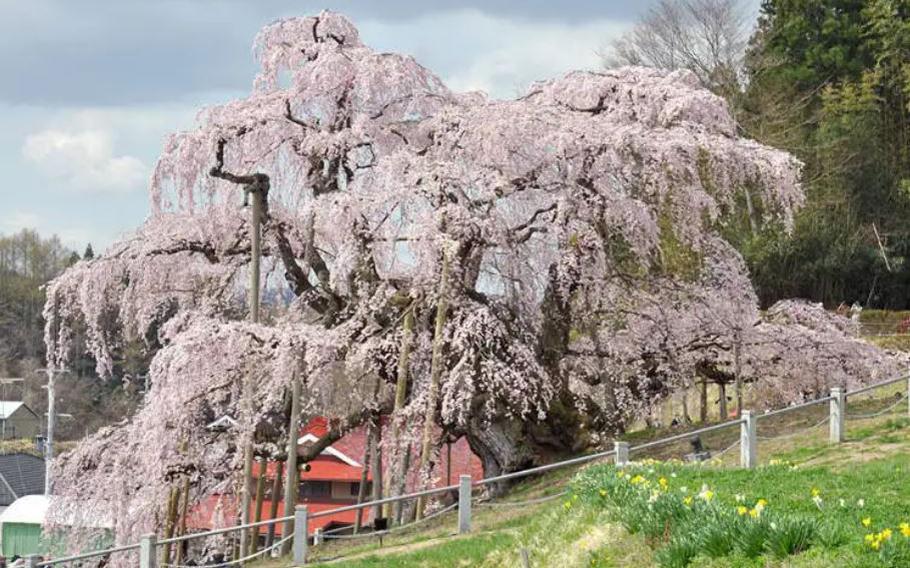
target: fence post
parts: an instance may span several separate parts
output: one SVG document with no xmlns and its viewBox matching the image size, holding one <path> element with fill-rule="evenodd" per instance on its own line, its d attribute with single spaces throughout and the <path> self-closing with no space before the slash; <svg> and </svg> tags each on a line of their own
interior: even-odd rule
<svg viewBox="0 0 910 568">
<path fill-rule="evenodd" d="M 314 532 L 314 546 L 318 546 L 324 543 L 324 534 L 322 528 L 317 528 Z"/>
<path fill-rule="evenodd" d="M 842 388 L 838 387 L 833 387 L 831 391 L 829 425 L 830 443 L 842 443 L 845 437 L 844 433 L 845 405 L 846 397 Z"/>
<path fill-rule="evenodd" d="M 910 414 L 910 378 L 908 378 L 907 383 L 907 394 L 906 392 L 908 399 L 908 414 Z"/>
<path fill-rule="evenodd" d="M 157 538 L 155 534 L 149 534 L 142 537 L 140 542 L 139 557 L 139 568 L 157 568 L 157 558 L 156 554 L 157 546 Z"/>
<path fill-rule="evenodd" d="M 741 467 L 746 468 L 754 468 L 757 464 L 757 417 L 749 410 L 743 410 L 741 414 L 741 437 L 740 441 L 741 451 Z"/>
<path fill-rule="evenodd" d="M 465 534 L 471 531 L 471 513 L 472 481 L 470 475 L 460 475 L 459 480 L 458 513 L 458 534 Z"/>
<path fill-rule="evenodd" d="M 308 513 L 306 505 L 298 505 L 295 510 L 294 534 L 293 543 L 293 555 L 295 565 L 302 565 L 307 563 L 308 545 Z"/>
<path fill-rule="evenodd" d="M 626 466 L 629 462 L 629 443 L 625 441 L 614 441 L 615 463 L 618 466 Z"/>
<path fill-rule="evenodd" d="M 29 555 L 27 559 L 27 568 L 38 568 L 39 560 L 40 557 L 37 555 Z"/>
</svg>

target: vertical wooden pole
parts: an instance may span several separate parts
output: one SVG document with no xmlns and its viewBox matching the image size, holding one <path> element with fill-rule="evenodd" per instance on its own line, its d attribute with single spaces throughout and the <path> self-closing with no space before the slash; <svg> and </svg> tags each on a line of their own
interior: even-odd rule
<svg viewBox="0 0 910 568">
<path fill-rule="evenodd" d="M 251 220 L 251 252 L 249 294 L 249 312 L 250 322 L 259 323 L 260 289 L 261 227 L 263 205 L 262 201 L 263 197 L 260 191 L 253 191 L 252 195 Z M 255 427 L 253 400 L 253 380 L 252 376 L 247 376 L 243 390 L 244 408 L 248 418 L 252 423 L 247 426 L 252 429 L 248 434 L 248 439 L 243 442 L 243 481 L 241 489 L 241 524 L 248 524 L 251 504 L 251 495 L 254 433 Z M 248 552 L 247 531 L 240 531 L 241 542 L 240 547 L 242 556 Z"/>
<path fill-rule="evenodd" d="M 383 480 L 382 463 L 382 455 L 381 442 L 382 438 L 381 425 L 381 417 L 378 413 L 375 417 L 376 424 L 373 428 L 371 446 L 371 465 L 370 465 L 372 477 L 372 499 L 375 501 L 382 499 Z M 374 520 L 382 516 L 382 505 L 374 506 L 373 516 Z"/>
<path fill-rule="evenodd" d="M 741 419 L 743 408 L 743 384 L 742 375 L 741 352 L 741 332 L 737 329 L 734 335 L 734 362 L 735 384 L 736 410 L 736 417 Z M 722 420 L 727 420 L 725 416 Z"/>
<path fill-rule="evenodd" d="M 369 463 L 371 451 L 372 429 L 372 425 L 367 427 L 367 433 L 361 466 L 360 484 L 358 489 L 357 504 L 363 503 L 366 495 L 367 476 L 369 468 Z M 363 508 L 356 511 L 355 521 L 353 530 L 354 534 L 358 534 L 362 525 L 363 519 Z"/>
<path fill-rule="evenodd" d="M 449 260 L 448 251 L 443 251 L 442 268 L 441 272 L 433 343 L 431 359 L 431 375 L 421 445 L 420 459 L 418 469 L 419 475 L 426 475 L 432 447 L 432 434 L 435 423 L 435 417 L 439 385 L 443 363 L 442 358 L 443 336 L 448 310 L 448 295 L 447 291 L 449 271 Z M 426 501 L 426 497 L 420 497 L 417 501 L 415 516 L 417 520 L 422 518 Z"/>
<path fill-rule="evenodd" d="M 186 534 L 186 527 L 187 521 L 190 481 L 189 476 L 185 476 L 183 485 L 181 507 L 177 533 L 180 537 Z M 184 549 L 186 545 L 186 540 L 176 544 L 176 565 L 183 565 Z"/>
<path fill-rule="evenodd" d="M 177 487 L 172 487 L 170 491 L 167 506 L 165 524 L 165 539 L 173 538 L 176 525 L 176 517 L 178 509 L 178 505 L 179 493 Z M 162 546 L 161 559 L 161 564 L 166 565 L 170 563 L 171 544 L 166 544 Z"/>
<path fill-rule="evenodd" d="M 287 445 L 287 458 L 286 477 L 284 497 L 284 515 L 289 517 L 296 507 L 299 479 L 297 448 L 297 442 L 299 434 L 300 404 L 301 389 L 299 376 L 295 375 L 292 382 L 291 403 L 291 414 L 290 418 Z M 294 532 L 294 520 L 289 520 L 284 523 L 283 537 L 287 537 Z M 282 547 L 281 555 L 287 555 L 291 549 L 291 541 L 286 541 Z"/>
<path fill-rule="evenodd" d="M 727 420 L 728 416 L 727 402 L 726 393 L 726 385 L 722 381 L 718 383 L 719 401 L 719 412 L 720 416 L 718 420 L 723 421 Z"/>
<path fill-rule="evenodd" d="M 278 505 L 281 497 L 282 481 L 284 466 L 284 461 L 277 461 L 276 468 L 271 491 L 269 514 L 269 519 L 275 519 L 278 515 Z M 276 528 L 275 523 L 268 524 L 266 539 L 266 547 L 271 548 L 274 543 L 274 539 Z"/>
<path fill-rule="evenodd" d="M 699 419 L 702 424 L 706 423 L 708 419 L 708 402 L 707 383 L 707 379 L 703 378 L 702 379 L 699 384 L 699 402 L 700 406 L 699 411 Z"/>
<path fill-rule="evenodd" d="M 413 338 L 414 320 L 413 305 L 408 307 L 404 317 L 402 341 L 397 368 L 397 379 L 394 406 L 391 418 L 391 452 L 389 456 L 390 470 L 394 473 L 385 477 L 385 494 L 391 496 L 393 489 L 393 476 L 402 476 L 406 475 L 405 456 L 410 448 L 402 452 L 400 436 L 400 411 L 405 406 L 408 384 L 409 360 Z M 384 507 L 384 516 L 388 517 L 393 516 L 392 511 L 399 508 L 397 504 L 387 503 Z M 396 495 L 401 493 L 396 491 Z"/>
<path fill-rule="evenodd" d="M 253 522 L 258 524 L 262 519 L 262 510 L 265 490 L 267 462 L 264 460 L 259 460 L 259 473 L 256 487 L 255 506 L 253 518 Z M 260 528 L 258 526 L 250 529 L 250 554 L 257 553 Z"/>
</svg>

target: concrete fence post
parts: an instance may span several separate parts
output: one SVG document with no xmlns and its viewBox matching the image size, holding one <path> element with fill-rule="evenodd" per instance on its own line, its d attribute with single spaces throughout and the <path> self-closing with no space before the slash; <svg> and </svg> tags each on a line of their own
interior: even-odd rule
<svg viewBox="0 0 910 568">
<path fill-rule="evenodd" d="M 157 549 L 157 538 L 155 534 L 149 534 L 141 537 L 139 552 L 139 568 L 157 568 L 157 557 L 156 553 Z"/>
<path fill-rule="evenodd" d="M 844 432 L 846 397 L 842 388 L 838 387 L 833 387 L 831 391 L 829 425 L 830 443 L 841 443 L 845 440 Z"/>
<path fill-rule="evenodd" d="M 27 559 L 27 568 L 38 568 L 39 560 L 39 556 L 37 555 L 30 555 Z"/>
<path fill-rule="evenodd" d="M 908 415 L 910 415 L 910 378 L 908 378 L 907 383 L 907 394 L 906 392 L 908 399 Z"/>
<path fill-rule="evenodd" d="M 629 462 L 629 443 L 625 441 L 614 441 L 615 463 L 618 466 L 626 466 Z"/>
<path fill-rule="evenodd" d="M 470 475 L 460 475 L 459 480 L 458 511 L 458 534 L 465 534 L 471 531 L 471 515 L 472 481 Z"/>
<path fill-rule="evenodd" d="M 741 414 L 741 436 L 740 440 L 741 458 L 741 467 L 750 469 L 756 467 L 757 463 L 757 417 L 753 415 L 752 411 L 747 410 L 743 410 Z"/>
<path fill-rule="evenodd" d="M 314 546 L 318 546 L 324 543 L 324 534 L 322 528 L 317 528 L 314 532 Z"/>
<path fill-rule="evenodd" d="M 295 510 L 295 515 L 293 546 L 293 558 L 295 565 L 303 565 L 307 563 L 308 545 L 308 511 L 306 505 L 298 505 Z"/>
</svg>

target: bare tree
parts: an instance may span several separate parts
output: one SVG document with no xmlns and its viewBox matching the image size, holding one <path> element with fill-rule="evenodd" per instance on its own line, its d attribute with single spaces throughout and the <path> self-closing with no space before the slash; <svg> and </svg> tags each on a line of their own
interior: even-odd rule
<svg viewBox="0 0 910 568">
<path fill-rule="evenodd" d="M 636 65 L 668 69 L 688 69 L 698 76 L 703 85 L 724 96 L 729 96 L 739 89 L 742 77 L 743 58 L 751 26 L 744 0 L 662 0 L 651 8 L 631 30 L 613 42 L 604 57 L 604 64 L 608 67 Z"/>
</svg>

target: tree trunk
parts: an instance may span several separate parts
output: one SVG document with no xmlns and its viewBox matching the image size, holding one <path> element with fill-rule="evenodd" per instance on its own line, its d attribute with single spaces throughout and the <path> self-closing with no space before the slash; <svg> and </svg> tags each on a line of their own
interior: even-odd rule
<svg viewBox="0 0 910 568">
<path fill-rule="evenodd" d="M 439 288 L 439 298 L 436 310 L 436 317 L 431 360 L 431 372 L 428 399 L 421 443 L 421 450 L 418 468 L 419 476 L 429 476 L 428 467 L 432 445 L 432 435 L 434 426 L 439 385 L 443 365 L 442 356 L 444 327 L 446 322 L 448 307 L 448 293 L 449 259 L 448 252 L 444 250 Z M 422 497 L 417 499 L 416 514 L 416 519 L 422 519 L 426 500 Z"/>
</svg>

